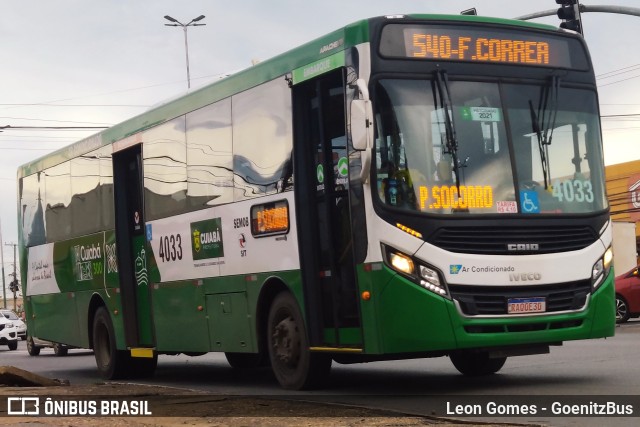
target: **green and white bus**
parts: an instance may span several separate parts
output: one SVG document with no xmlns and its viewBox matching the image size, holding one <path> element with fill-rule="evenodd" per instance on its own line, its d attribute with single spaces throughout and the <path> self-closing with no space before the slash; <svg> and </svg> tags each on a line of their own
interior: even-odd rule
<svg viewBox="0 0 640 427">
<path fill-rule="evenodd" d="M 545 353 L 565 341 L 613 336 L 615 317 L 610 224 L 604 181 L 603 155 L 595 77 L 585 42 L 578 34 L 544 25 L 475 16 L 400 15 L 365 19 L 181 97 L 18 168 L 21 274 L 30 337 L 94 350 L 99 372 L 104 379 L 151 375 L 161 354 L 224 352 L 233 368 L 248 368 L 269 364 L 283 388 L 297 389 L 319 386 L 333 364 L 445 356 L 465 375 L 496 373 L 510 356 Z"/>
</svg>

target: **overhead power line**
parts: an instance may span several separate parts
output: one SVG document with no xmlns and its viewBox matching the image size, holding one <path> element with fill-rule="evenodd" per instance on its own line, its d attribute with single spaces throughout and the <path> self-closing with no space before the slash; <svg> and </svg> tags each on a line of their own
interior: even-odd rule
<svg viewBox="0 0 640 427">
<path fill-rule="evenodd" d="M 601 106 L 640 106 L 640 104 L 636 103 L 600 103 Z"/>
<path fill-rule="evenodd" d="M 619 80 L 612 82 L 604 84 L 598 84 L 598 87 L 603 87 L 619 83 L 633 79 L 640 77 L 640 75 L 636 75 L 628 78 Z"/>
<path fill-rule="evenodd" d="M 628 114 L 622 114 L 604 115 L 599 116 L 602 118 L 608 118 L 627 117 L 640 117 L 640 113 L 632 113 Z"/>
<path fill-rule="evenodd" d="M 14 126 L 8 125 L 6 126 L 0 126 L 0 131 L 7 130 L 20 129 L 25 130 L 23 129 L 36 130 L 80 130 L 103 129 L 107 129 L 107 126 Z"/>
<path fill-rule="evenodd" d="M 63 104 L 41 103 L 0 103 L 0 106 L 33 106 L 56 107 L 101 107 L 99 108 L 108 107 L 116 107 L 120 108 L 124 107 L 141 108 L 148 108 L 152 106 L 148 105 L 144 105 L 122 104 Z"/>
<path fill-rule="evenodd" d="M 46 122 L 65 123 L 95 125 L 107 125 L 111 126 L 111 123 L 101 122 L 84 122 L 65 120 L 42 119 L 36 118 L 14 117 L 6 117 L 0 116 L 0 119 L 9 120 L 18 120 L 39 121 Z"/>
<path fill-rule="evenodd" d="M 53 151 L 57 149 L 56 147 L 40 148 L 35 148 L 15 147 L 1 147 L 0 145 L 0 150 L 5 150 L 26 151 Z"/>
<path fill-rule="evenodd" d="M 57 141 L 46 141 L 51 139 L 56 140 L 60 140 L 60 139 L 64 140 L 70 138 L 66 136 L 39 135 L 38 136 L 39 139 L 43 140 L 43 142 L 59 142 Z M 34 136 L 31 134 L 11 134 L 10 137 L 14 140 L 18 138 L 22 138 L 26 139 L 33 140 Z M 0 134 L 0 138 L 9 136 L 10 135 L 4 134 Z"/>
<path fill-rule="evenodd" d="M 607 78 L 633 71 L 636 71 L 640 65 L 640 64 L 636 64 L 634 65 L 628 66 L 617 69 L 597 75 L 596 74 L 596 79 Z"/>
<path fill-rule="evenodd" d="M 110 92 L 97 93 L 90 95 L 61 99 L 50 100 L 36 103 L 21 103 L 11 104 L 13 103 L 0 104 L 0 106 L 8 107 L 17 106 L 52 106 L 103 107 L 129 107 L 150 108 L 154 105 L 131 105 L 125 104 L 121 105 L 115 104 L 56 104 L 56 103 L 96 97 L 107 96 L 117 94 L 166 86 L 173 85 L 184 82 L 184 79 L 179 81 L 176 81 L 160 83 L 144 86 L 132 88 L 115 90 Z M 241 70 L 243 68 L 223 73 L 211 74 L 192 78 L 191 81 L 209 79 L 223 79 Z"/>
</svg>

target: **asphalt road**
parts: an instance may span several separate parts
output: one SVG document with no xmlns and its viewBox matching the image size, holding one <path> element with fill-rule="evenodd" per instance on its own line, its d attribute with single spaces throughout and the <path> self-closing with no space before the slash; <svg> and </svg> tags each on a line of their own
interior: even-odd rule
<svg viewBox="0 0 640 427">
<path fill-rule="evenodd" d="M 616 418 L 615 425 L 637 425 L 640 414 L 640 362 L 640 321 L 632 321 L 616 329 L 616 336 L 605 340 L 570 342 L 561 347 L 553 347 L 550 354 L 510 358 L 498 375 L 482 378 L 467 378 L 459 375 L 447 358 L 406 360 L 352 365 L 334 364 L 330 383 L 326 390 L 294 393 L 280 389 L 271 372 L 267 369 L 248 372 L 239 372 L 230 368 L 223 355 L 212 353 L 201 357 L 173 356 L 160 356 L 156 377 L 143 383 L 202 390 L 213 394 L 279 396 L 311 400 L 329 401 L 402 411 L 409 414 L 432 415 L 436 410 L 441 416 L 442 396 L 453 407 L 458 404 L 480 402 L 486 416 L 486 401 L 494 401 L 498 404 L 510 404 L 514 398 L 520 405 L 540 404 L 546 396 L 566 404 L 574 396 L 593 395 L 596 402 L 604 400 L 621 401 L 626 397 L 634 399 L 637 416 L 633 418 Z M 31 357 L 27 354 L 25 342 L 21 342 L 17 351 L 8 351 L 7 347 L 0 347 L 0 365 L 12 365 L 50 378 L 67 379 L 73 384 L 91 384 L 102 381 L 97 376 L 93 354 L 85 350 L 71 350 L 67 357 L 55 357 L 51 349 L 43 349 L 39 357 Z M 611 425 L 613 420 L 589 416 L 550 418 L 539 410 L 537 414 L 520 417 L 496 417 L 482 418 L 449 414 L 454 418 L 504 422 L 540 422 L 552 425 Z"/>
</svg>

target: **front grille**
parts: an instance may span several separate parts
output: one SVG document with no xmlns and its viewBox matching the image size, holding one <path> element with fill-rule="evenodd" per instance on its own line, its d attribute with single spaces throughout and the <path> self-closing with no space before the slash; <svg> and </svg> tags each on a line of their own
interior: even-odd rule
<svg viewBox="0 0 640 427">
<path fill-rule="evenodd" d="M 508 254 L 513 255 L 540 254 L 573 251 L 582 249 L 594 243 L 599 236 L 588 226 L 556 226 L 514 227 L 506 226 L 502 227 L 480 228 L 476 227 L 447 227 L 439 229 L 430 241 L 434 245 L 450 252 L 491 255 L 503 255 Z M 537 244 L 539 249 L 533 250 L 524 249 L 515 251 L 508 250 L 509 244 L 524 245 Z"/>
<path fill-rule="evenodd" d="M 507 315 L 507 302 L 509 298 L 544 297 L 546 302 L 546 313 L 573 310 L 578 310 L 584 307 L 591 288 L 590 280 L 576 282 L 539 286 L 483 286 L 449 285 L 449 290 L 453 299 L 457 300 L 464 314 L 469 315 Z"/>
</svg>

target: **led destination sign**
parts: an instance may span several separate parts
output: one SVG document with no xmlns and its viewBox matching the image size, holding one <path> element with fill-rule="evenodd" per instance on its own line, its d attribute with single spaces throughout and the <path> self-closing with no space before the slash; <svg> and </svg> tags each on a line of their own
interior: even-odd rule
<svg viewBox="0 0 640 427">
<path fill-rule="evenodd" d="M 478 27 L 460 27 L 437 25 L 415 25 L 393 24 L 383 28 L 380 51 L 386 57 L 489 63 L 512 64 L 535 66 L 573 68 L 586 68 L 586 59 L 583 49 L 577 40 L 539 33 L 527 32 L 515 30 Z"/>
<path fill-rule="evenodd" d="M 289 229 L 289 217 L 288 204 L 286 200 L 257 205 L 251 206 L 251 228 L 252 234 L 256 237 L 286 233 Z"/>
<path fill-rule="evenodd" d="M 434 186 L 430 187 L 424 186 L 419 186 L 419 201 L 421 210 L 430 209 L 452 208 L 456 209 L 477 208 L 490 209 L 494 207 L 493 188 L 490 186 L 449 186 L 446 185 L 442 186 Z"/>
<path fill-rule="evenodd" d="M 532 41 L 478 37 L 474 38 L 461 36 L 454 36 L 419 33 L 413 33 L 412 38 L 412 56 L 418 58 L 451 59 L 493 62 L 506 62 L 528 64 L 549 65 L 549 43 L 544 41 Z"/>
</svg>

